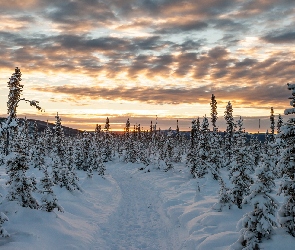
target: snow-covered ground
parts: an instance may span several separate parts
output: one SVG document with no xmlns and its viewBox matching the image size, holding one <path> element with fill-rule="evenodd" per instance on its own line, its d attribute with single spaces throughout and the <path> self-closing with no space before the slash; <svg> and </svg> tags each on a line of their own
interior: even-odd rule
<svg viewBox="0 0 295 250">
<path fill-rule="evenodd" d="M 139 249 L 201 249 L 205 250 L 212 249 L 228 249 L 239 238 L 239 233 L 236 227 L 238 221 L 246 212 L 250 211 L 251 206 L 240 209 L 234 208 L 220 212 L 215 211 L 211 208 L 217 201 L 219 186 L 217 182 L 208 177 L 200 180 L 192 179 L 187 168 L 180 164 L 170 171 L 166 172 L 150 167 L 150 171 L 137 170 L 144 165 L 115 162 L 108 162 L 106 166 L 106 174 L 104 178 L 95 174 L 92 179 L 88 179 L 85 172 L 79 170 L 80 182 L 83 192 L 76 191 L 72 193 L 63 188 L 54 187 L 59 203 L 64 209 L 64 213 L 56 211 L 52 212 L 47 212 L 20 207 L 16 202 L 8 202 L 4 199 L 6 194 L 5 181 L 5 170 L 1 168 L 1 183 L 0 191 L 3 195 L 0 210 L 8 216 L 9 221 L 4 223 L 4 228 L 10 233 L 10 238 L 0 238 L 0 249 L 10 250 L 19 249 L 58 249 L 90 249 L 115 250 L 124 249 L 128 250 Z M 282 229 L 276 229 L 272 239 L 265 241 L 260 245 L 262 249 L 294 249 L 295 239 Z M 39 170 L 35 174 L 39 179 Z"/>
</svg>

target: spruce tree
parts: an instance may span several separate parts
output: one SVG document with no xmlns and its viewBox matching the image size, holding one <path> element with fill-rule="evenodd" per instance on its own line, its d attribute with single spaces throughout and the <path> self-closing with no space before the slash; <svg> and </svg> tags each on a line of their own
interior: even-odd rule
<svg viewBox="0 0 295 250">
<path fill-rule="evenodd" d="M 90 147 L 91 141 L 90 134 L 89 134 L 85 131 L 84 130 L 82 140 L 82 144 L 80 149 L 82 152 L 82 170 L 87 171 L 90 173 L 92 173 L 92 168 L 90 154 Z"/>
<path fill-rule="evenodd" d="M 97 144 L 93 143 L 92 142 L 90 154 L 92 168 L 95 172 L 96 170 L 98 174 L 99 175 L 103 176 L 105 173 L 106 168 L 101 157 L 100 151 L 98 147 L 97 149 Z"/>
<path fill-rule="evenodd" d="M 16 113 L 17 113 L 17 108 L 19 104 L 20 101 L 24 101 L 28 103 L 37 109 L 42 111 L 42 109 L 39 105 L 39 102 L 35 100 L 28 100 L 24 98 L 21 98 L 22 93 L 24 85 L 21 85 L 20 83 L 22 79 L 21 78 L 22 73 L 18 67 L 16 67 L 14 72 L 9 80 L 8 84 L 9 90 L 7 105 L 7 111 L 8 115 L 7 119 L 5 123 L 2 127 L 1 133 L 5 135 L 6 140 L 5 151 L 7 156 L 9 152 L 9 144 L 11 139 L 12 141 L 14 131 L 18 125 Z"/>
<path fill-rule="evenodd" d="M 44 142 L 44 150 L 46 157 L 49 157 L 51 155 L 53 147 L 53 134 L 48 124 L 48 120 L 47 119 L 47 124 L 42 136 L 42 138 Z"/>
<path fill-rule="evenodd" d="M 223 164 L 228 166 L 232 159 L 233 143 L 233 138 L 234 130 L 236 126 L 234 122 L 233 114 L 233 110 L 232 106 L 230 102 L 227 103 L 226 109 L 224 113 L 224 116 L 227 127 L 226 128 L 224 142 L 225 143 L 224 147 L 225 153 L 225 164 Z"/>
<path fill-rule="evenodd" d="M 62 212 L 65 210 L 58 204 L 58 200 L 52 188 L 54 185 L 54 184 L 51 178 L 48 173 L 48 171 L 46 167 L 44 167 L 43 170 L 44 175 L 40 180 L 40 187 L 39 192 L 44 195 L 41 197 L 41 201 L 42 203 L 40 207 L 42 211 L 43 210 L 48 212 L 52 212 L 56 207 L 58 210 L 58 211 Z"/>
<path fill-rule="evenodd" d="M 251 154 L 254 160 L 254 164 L 252 170 L 250 171 L 254 172 L 254 166 L 257 166 L 259 163 L 260 158 L 261 160 L 261 141 L 259 141 L 257 136 L 251 136 L 250 141 L 249 149 L 249 153 Z"/>
<path fill-rule="evenodd" d="M 36 168 L 40 170 L 42 170 L 46 160 L 45 161 L 46 154 L 49 154 L 49 152 L 46 152 L 48 145 L 46 145 L 46 141 L 43 135 L 41 135 L 39 136 L 34 130 L 34 134 L 33 139 L 31 142 L 32 145 L 30 145 L 29 152 L 29 167 L 32 168 Z"/>
<path fill-rule="evenodd" d="M 106 132 L 109 132 L 110 126 L 109 122 L 109 118 L 107 116 L 105 126 L 104 128 Z"/>
<path fill-rule="evenodd" d="M 21 99 L 21 95 L 23 90 L 23 85 L 20 84 L 21 80 L 21 74 L 20 70 L 17 66 L 15 69 L 15 74 L 14 72 L 8 82 L 9 92 L 7 104 L 7 110 L 8 116 L 6 122 L 4 126 L 6 133 L 6 141 L 5 150 L 7 156 L 9 152 L 10 140 L 12 140 L 14 134 L 18 124 L 17 118 L 16 114 L 18 105 Z"/>
<path fill-rule="evenodd" d="M 204 115 L 200 131 L 200 136 L 198 142 L 197 156 L 198 158 L 197 162 L 198 162 L 197 166 L 195 170 L 195 173 L 198 178 L 203 178 L 208 172 L 209 165 L 208 164 L 208 159 L 210 150 L 209 135 L 209 125 L 208 118 Z"/>
<path fill-rule="evenodd" d="M 213 132 L 208 134 L 209 146 L 209 151 L 207 159 L 208 170 L 209 170 L 214 180 L 218 180 L 220 175 L 220 169 L 222 168 L 223 164 L 223 157 L 221 147 L 221 136 L 215 132 Z"/>
<path fill-rule="evenodd" d="M 95 135 L 98 136 L 100 134 L 101 130 L 101 125 L 96 124 L 95 131 Z"/>
<path fill-rule="evenodd" d="M 281 157 L 278 164 L 280 173 L 280 177 L 282 177 L 282 179 L 278 193 L 285 196 L 284 202 L 278 212 L 279 218 L 279 222 L 283 228 L 284 228 L 295 238 L 295 180 L 294 176 L 295 170 L 295 118 L 291 118 L 281 127 L 279 137 L 283 139 L 285 144 Z M 288 89 L 292 91 L 292 95 L 290 103 L 292 107 L 291 109 L 286 109 L 284 113 L 286 115 L 295 113 L 295 84 L 288 84 Z"/>
<path fill-rule="evenodd" d="M 76 136 L 76 137 L 73 143 L 73 158 L 74 164 L 77 170 L 82 170 L 83 160 L 84 160 L 83 155 L 83 150 L 82 137 L 80 133 Z M 98 138 L 97 141 L 99 140 Z M 98 141 L 97 143 L 99 143 Z"/>
<path fill-rule="evenodd" d="M 39 136 L 38 125 L 36 121 L 34 121 L 33 128 L 34 126 L 33 135 L 33 139 L 32 137 L 33 142 L 36 142 Z"/>
<path fill-rule="evenodd" d="M 220 187 L 219 193 L 218 202 L 214 204 L 213 209 L 217 211 L 221 212 L 224 208 L 231 209 L 232 205 L 230 189 L 228 188 L 222 178 L 221 179 L 220 175 L 218 179 Z"/>
<path fill-rule="evenodd" d="M 176 163 L 181 162 L 182 155 L 181 142 L 181 137 L 178 124 L 178 119 L 177 121 L 177 125 L 173 142 L 173 161 Z"/>
<path fill-rule="evenodd" d="M 112 137 L 109 131 L 110 127 L 110 122 L 108 116 L 106 119 L 105 128 L 104 139 L 102 145 L 103 149 L 102 152 L 103 158 L 103 162 L 107 162 L 111 160 L 112 158 Z"/>
<path fill-rule="evenodd" d="M 67 190 L 72 191 L 77 190 L 81 190 L 81 188 L 79 184 L 79 178 L 76 172 L 76 169 L 74 161 L 74 155 L 73 142 L 71 141 L 70 140 L 67 144 L 66 148 L 65 159 L 65 163 L 66 175 L 63 175 L 62 179 L 63 185 Z"/>
<path fill-rule="evenodd" d="M 57 113 L 56 117 L 55 115 L 56 121 L 54 129 L 53 145 L 52 156 L 51 154 L 52 160 L 52 176 L 54 183 L 63 186 L 62 180 L 65 178 L 62 176 L 66 174 L 65 167 L 65 161 L 64 163 L 65 157 L 65 153 L 64 136 L 63 129 L 61 123 L 61 119 Z"/>
<path fill-rule="evenodd" d="M 279 113 L 277 124 L 277 134 L 279 134 L 281 129 L 281 126 L 284 124 L 283 119 Z"/>
<path fill-rule="evenodd" d="M 150 166 L 150 156 L 148 146 L 149 148 L 149 140 L 148 142 L 147 137 L 145 133 L 144 135 L 139 141 L 138 139 L 137 146 L 138 144 L 137 151 L 137 155 L 139 162 L 144 164 L 146 168 L 149 164 Z"/>
<path fill-rule="evenodd" d="M 271 237 L 274 227 L 277 227 L 276 218 L 275 216 L 277 208 L 279 204 L 271 195 L 272 190 L 275 186 L 274 179 L 274 175 L 270 163 L 272 160 L 271 156 L 270 151 L 266 151 L 262 156 L 259 167 L 255 171 L 257 178 L 254 184 L 250 188 L 250 194 L 245 198 L 243 202 L 252 204 L 253 210 L 245 215 L 240 222 L 242 228 L 240 232 L 241 234 L 239 241 L 242 245 L 250 249 L 259 249 L 259 244 L 263 238 L 267 239 Z"/>
<path fill-rule="evenodd" d="M 230 180 L 233 185 L 231 190 L 232 202 L 236 205 L 241 209 L 242 207 L 242 202 L 245 196 L 249 195 L 249 187 L 253 182 L 252 178 L 250 174 L 253 166 L 253 160 L 247 149 L 245 135 L 243 129 L 243 121 L 241 117 L 238 121 L 238 131 L 235 132 L 234 136 L 235 142 L 234 147 L 232 153 L 232 160 L 230 166 L 230 172 L 229 174 Z"/>
<path fill-rule="evenodd" d="M 218 117 L 216 116 L 218 115 L 217 110 L 217 102 L 213 93 L 212 95 L 210 104 L 211 108 L 211 121 L 213 128 L 213 132 L 216 132 L 217 128 L 216 126 L 216 122 Z"/>
<path fill-rule="evenodd" d="M 129 138 L 130 133 L 129 135 L 130 129 L 130 124 L 129 117 L 126 122 L 126 126 L 125 127 L 124 132 L 126 139 L 130 139 Z"/>
<path fill-rule="evenodd" d="M 186 165 L 189 169 L 190 167 L 190 173 L 192 174 L 193 178 L 196 178 L 196 169 L 198 164 L 197 151 L 198 134 L 197 121 L 193 119 L 192 123 L 190 137 L 190 145 L 188 153 L 186 157 Z"/>
<path fill-rule="evenodd" d="M 163 170 L 167 171 L 173 168 L 172 162 L 173 156 L 173 136 L 171 127 L 170 127 L 167 134 L 164 146 L 165 154 L 164 152 L 165 156 L 164 161 L 166 165 L 166 168 Z"/>
<path fill-rule="evenodd" d="M 8 190 L 7 199 L 13 201 L 17 201 L 21 206 L 36 209 L 39 207 L 37 200 L 34 198 L 32 193 L 36 190 L 36 182 L 34 177 L 27 177 L 26 175 L 28 168 L 29 170 L 28 163 L 28 159 L 25 151 L 26 139 L 23 133 L 18 132 L 14 138 L 10 152 L 6 158 L 6 171 L 9 177 L 8 181 L 6 183 L 8 186 Z"/>
<path fill-rule="evenodd" d="M 135 138 L 135 129 L 133 132 L 133 139 L 132 136 L 130 134 L 130 124 L 129 117 L 126 122 L 126 124 L 124 132 L 125 140 L 124 144 L 125 150 L 125 154 L 124 161 L 126 162 L 130 162 L 135 163 L 137 158 L 136 145 Z"/>
<path fill-rule="evenodd" d="M 129 162 L 134 163 L 137 161 L 137 143 L 136 138 L 133 134 L 132 138 L 130 135 L 129 137 L 126 141 L 126 145 L 125 158 L 125 162 Z"/>
<path fill-rule="evenodd" d="M 10 236 L 3 226 L 3 224 L 7 221 L 9 221 L 8 217 L 2 212 L 0 212 L 0 237 L 8 237 Z"/>
<path fill-rule="evenodd" d="M 67 143 L 63 130 L 62 124 L 61 123 L 61 119 L 57 113 L 56 117 L 56 121 L 54 129 L 53 147 L 52 160 L 53 163 L 52 168 L 52 178 L 53 182 L 61 187 L 65 187 L 67 190 L 71 191 L 77 189 L 79 189 L 78 184 L 78 178 L 76 175 L 74 166 L 73 151 L 72 146 Z"/>
<path fill-rule="evenodd" d="M 273 107 L 271 107 L 270 124 L 271 122 L 270 129 L 271 129 L 270 132 L 270 141 L 273 142 L 274 142 L 275 136 L 274 138 L 275 126 L 275 120 Z"/>
</svg>

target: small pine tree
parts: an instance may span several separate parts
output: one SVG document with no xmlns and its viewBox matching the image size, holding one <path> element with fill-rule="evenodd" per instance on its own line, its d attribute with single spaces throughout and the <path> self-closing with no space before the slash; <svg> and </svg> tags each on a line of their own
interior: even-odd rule
<svg viewBox="0 0 295 250">
<path fill-rule="evenodd" d="M 285 198 L 284 202 L 278 212 L 279 217 L 279 221 L 282 227 L 287 229 L 288 233 L 295 237 L 295 182 L 294 178 L 295 168 L 295 118 L 290 118 L 287 123 L 282 126 L 280 132 L 279 137 L 283 139 L 285 143 L 285 148 L 283 149 L 281 157 L 278 164 L 280 171 L 280 176 L 282 179 L 279 190 L 278 194 L 284 194 Z M 288 84 L 288 89 L 292 91 L 292 95 L 291 99 L 290 104 L 293 108 L 284 110 L 285 115 L 291 114 L 295 113 L 295 84 Z"/>
<path fill-rule="evenodd" d="M 128 140 L 129 137 L 130 127 L 130 124 L 129 117 L 126 122 L 125 131 L 124 129 L 125 136 Z"/>
<path fill-rule="evenodd" d="M 259 249 L 259 244 L 263 238 L 270 239 L 274 227 L 277 227 L 276 219 L 275 216 L 276 210 L 279 204 L 270 194 L 274 185 L 273 181 L 269 181 L 274 178 L 269 168 L 268 160 L 270 160 L 269 155 L 264 155 L 263 160 L 260 165 L 256 170 L 257 179 L 254 184 L 250 187 L 250 194 L 245 198 L 243 202 L 252 204 L 254 210 L 244 215 L 240 222 L 242 228 L 240 232 L 241 234 L 239 241 L 245 249 Z"/>
<path fill-rule="evenodd" d="M 105 126 L 104 128 L 106 132 L 109 132 L 110 126 L 109 122 L 109 118 L 107 116 Z"/>
<path fill-rule="evenodd" d="M 3 226 L 3 224 L 7 221 L 9 221 L 8 217 L 2 212 L 0 212 L 0 237 L 8 237 L 10 236 Z"/>
<path fill-rule="evenodd" d="M 213 132 L 216 132 L 217 128 L 216 126 L 216 122 L 218 117 L 217 118 L 218 113 L 217 112 L 217 102 L 215 98 L 214 94 L 212 94 L 210 106 L 211 106 L 211 121 L 213 128 Z"/>
<path fill-rule="evenodd" d="M 259 165 L 259 161 L 261 158 L 261 141 L 259 141 L 257 136 L 252 136 L 250 140 L 249 151 L 249 152 L 252 156 L 254 159 L 254 163 L 253 167 L 251 171 L 254 172 L 254 166 L 255 166 Z"/>
<path fill-rule="evenodd" d="M 271 122 L 270 129 L 271 127 L 270 136 L 270 141 L 273 142 L 275 138 L 274 136 L 275 126 L 275 120 L 273 107 L 271 107 L 270 124 Z"/>
<path fill-rule="evenodd" d="M 66 178 L 66 174 L 64 161 L 65 151 L 64 138 L 64 134 L 61 122 L 61 119 L 58 114 L 55 116 L 56 120 L 54 131 L 53 145 L 52 156 L 51 154 L 53 164 L 52 167 L 52 175 L 54 183 L 63 186 L 62 181 L 62 180 Z"/>
<path fill-rule="evenodd" d="M 28 165 L 28 160 L 26 156 L 25 147 L 26 143 L 25 138 L 23 133 L 20 132 L 16 134 L 12 143 L 11 151 L 6 157 L 6 173 L 8 174 L 9 178 L 5 185 L 8 185 L 8 190 L 7 199 L 12 201 L 14 200 L 18 202 L 21 206 L 36 209 L 39 207 L 37 200 L 33 197 L 32 192 L 36 190 L 36 182 L 34 177 L 27 177 L 26 173 L 29 168 Z"/>
<path fill-rule="evenodd" d="M 96 137 L 98 137 L 101 132 L 101 125 L 96 124 L 95 133 Z"/>
<path fill-rule="evenodd" d="M 197 149 L 198 133 L 197 122 L 198 121 L 194 120 L 192 122 L 190 138 L 190 147 L 188 153 L 186 157 L 186 166 L 190 168 L 190 173 L 192 174 L 193 178 L 196 178 L 196 169 L 198 165 Z"/>
<path fill-rule="evenodd" d="M 208 120 L 206 116 L 204 116 L 203 121 L 201 126 L 197 152 L 198 162 L 197 166 L 195 170 L 195 173 L 198 178 L 203 178 L 208 172 L 208 167 L 209 167 L 208 163 L 208 159 L 210 150 L 209 135 L 209 124 Z"/>
<path fill-rule="evenodd" d="M 166 138 L 164 146 L 164 161 L 167 167 L 166 166 L 165 171 L 167 171 L 171 169 L 173 169 L 172 161 L 173 155 L 173 148 L 172 135 L 172 131 L 170 126 L 167 136 L 166 137 Z"/>
<path fill-rule="evenodd" d="M 225 182 L 223 181 L 221 177 L 220 176 L 218 180 L 219 182 L 220 187 L 219 194 L 219 199 L 217 203 L 215 205 L 214 203 L 213 209 L 217 211 L 221 212 L 224 208 L 231 209 L 232 205 L 230 189 L 227 187 L 226 186 Z"/>
<path fill-rule="evenodd" d="M 175 134 L 173 142 L 174 147 L 173 154 L 173 160 L 176 164 L 177 163 L 181 162 L 182 158 L 182 150 L 181 146 L 182 142 L 182 137 L 181 137 L 178 123 L 178 119 L 177 122 L 177 124 L 175 132 Z"/>
<path fill-rule="evenodd" d="M 31 146 L 29 153 L 30 157 L 28 158 L 30 159 L 29 164 L 30 167 L 39 169 L 39 170 L 43 169 L 43 167 L 45 164 L 45 150 L 46 146 L 44 144 L 45 141 L 44 140 L 41 136 L 40 138 L 35 138 L 34 141 L 35 141 L 34 145 Z"/>
<path fill-rule="evenodd" d="M 227 128 L 226 126 L 225 139 L 224 137 L 225 144 L 224 148 L 225 152 L 225 166 L 227 165 L 231 162 L 233 146 L 233 138 L 234 130 L 236 126 L 234 122 L 233 114 L 233 110 L 232 106 L 230 102 L 227 103 L 226 109 L 224 113 L 224 117 L 226 122 Z"/>
<path fill-rule="evenodd" d="M 279 134 L 282 126 L 284 124 L 283 119 L 279 113 L 277 124 L 277 134 Z"/>
<path fill-rule="evenodd" d="M 107 116 L 105 127 L 105 130 L 103 144 L 101 145 L 102 147 L 102 154 L 103 162 L 106 162 L 111 161 L 112 157 L 112 144 L 111 146 L 112 140 L 112 136 L 109 131 L 110 128 L 109 119 Z"/>
<path fill-rule="evenodd" d="M 230 165 L 230 170 L 229 177 L 233 186 L 231 190 L 232 202 L 236 205 L 241 209 L 242 207 L 242 202 L 245 196 L 249 195 L 249 187 L 253 182 L 252 178 L 250 174 L 253 166 L 253 159 L 249 153 L 245 144 L 246 140 L 245 135 L 243 131 L 243 121 L 241 117 L 238 122 L 239 130 L 235 132 L 234 138 L 235 140 L 235 146 L 232 153 L 232 161 Z"/>
<path fill-rule="evenodd" d="M 100 145 L 99 147 L 99 143 L 95 137 L 95 136 L 91 138 L 89 154 L 90 160 L 90 165 L 92 166 L 92 170 L 97 171 L 98 174 L 102 176 L 106 173 L 105 172 L 106 169 L 102 159 Z"/>
<path fill-rule="evenodd" d="M 72 144 L 71 145 L 69 141 L 67 148 L 65 156 L 66 175 L 63 175 L 63 179 L 64 178 L 62 181 L 67 190 L 72 191 L 77 190 L 81 190 L 81 188 L 79 184 L 79 178 L 77 175 L 75 166 L 74 161 L 73 147 Z"/>
<path fill-rule="evenodd" d="M 56 196 L 53 191 L 52 186 L 53 188 L 54 184 L 51 178 L 48 173 L 47 168 L 44 167 L 43 171 L 44 175 L 40 180 L 40 188 L 39 192 L 44 195 L 41 197 L 41 201 L 42 203 L 40 207 L 42 211 L 43 210 L 48 212 L 52 212 L 56 207 L 58 210 L 58 211 L 62 212 L 65 210 L 58 204 L 58 200 Z"/>
<path fill-rule="evenodd" d="M 282 153 L 281 158 L 278 164 L 279 166 L 280 177 L 282 177 L 282 179 L 279 190 L 278 194 L 284 194 L 285 197 L 284 202 L 280 209 L 278 213 L 279 217 L 279 221 L 282 227 L 286 228 L 289 233 L 295 238 L 295 183 L 294 178 L 295 166 L 295 162 L 294 158 L 295 154 L 295 119 L 291 118 L 288 122 L 291 123 L 291 121 L 294 125 L 287 124 L 282 126 L 282 130 L 280 134 L 285 140 L 287 145 L 286 149 L 284 149 Z"/>
</svg>

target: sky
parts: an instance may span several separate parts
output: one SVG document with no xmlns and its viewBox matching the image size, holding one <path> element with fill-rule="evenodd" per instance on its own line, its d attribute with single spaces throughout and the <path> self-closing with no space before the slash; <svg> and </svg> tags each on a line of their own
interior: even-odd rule
<svg viewBox="0 0 295 250">
<path fill-rule="evenodd" d="M 234 117 L 243 116 L 245 129 L 250 132 L 265 131 L 269 128 L 270 107 L 273 107 L 276 117 L 290 107 L 288 98 L 291 94 L 286 84 L 295 80 L 295 0 L 289 0 L 151 0 L 72 0 L 48 0 L 6 1 L 0 0 L 0 116 L 5 117 L 7 112 L 6 104 L 8 92 L 7 83 L 16 66 L 22 71 L 23 98 L 38 100 L 45 112 L 40 113 L 25 103 L 20 103 L 17 116 L 54 122 L 56 113 L 60 115 L 63 125 L 84 130 L 93 130 L 96 124 L 104 125 L 107 116 L 112 130 L 122 130 L 128 117 L 131 125 L 138 124 L 147 130 L 151 121 L 156 122 L 161 129 L 175 128 L 178 118 L 180 130 L 189 130 L 192 119 L 210 115 L 210 100 L 212 93 L 216 96 L 218 111 L 217 125 L 222 132 L 225 128 L 223 115 L 228 101 L 232 102 Z M 259 130 L 259 118 L 261 126 Z"/>
</svg>

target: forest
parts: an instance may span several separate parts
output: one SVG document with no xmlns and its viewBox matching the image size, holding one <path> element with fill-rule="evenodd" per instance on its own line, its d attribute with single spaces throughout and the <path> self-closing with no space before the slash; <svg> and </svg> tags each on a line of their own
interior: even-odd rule
<svg viewBox="0 0 295 250">
<path fill-rule="evenodd" d="M 57 211 L 64 212 L 64 208 L 60 205 L 60 201 L 54 191 L 55 186 L 72 192 L 82 190 L 77 172 L 83 171 L 90 180 L 95 174 L 103 178 L 107 170 L 107 163 L 116 160 L 122 163 L 122 167 L 128 163 L 138 164 L 138 169 L 147 174 L 152 171 L 171 172 L 179 165 L 189 170 L 190 178 L 198 180 L 209 178 L 219 185 L 218 200 L 211 209 L 220 212 L 235 208 L 242 209 L 246 206 L 251 206 L 250 211 L 244 214 L 239 222 L 240 232 L 240 237 L 233 246 L 234 249 L 260 249 L 260 243 L 272 237 L 275 228 L 283 228 L 291 236 L 295 237 L 295 118 L 291 118 L 285 122 L 280 115 L 275 119 L 274 108 L 270 108 L 270 126 L 265 135 L 265 139 L 262 143 L 255 135 L 250 137 L 243 125 L 243 118 L 234 119 L 232 103 L 228 102 L 222 117 L 217 115 L 217 100 L 213 93 L 210 101 L 211 111 L 210 117 L 192 119 L 190 136 L 180 131 L 177 123 L 176 128 L 163 131 L 157 128 L 157 123 L 151 123 L 149 131 L 142 131 L 140 125 L 131 125 L 128 118 L 123 133 L 114 133 L 110 131 L 111 124 L 108 117 L 105 124 L 96 126 L 95 131 L 79 133 L 75 136 L 65 136 L 61 118 L 58 113 L 55 117 L 55 125 L 53 129 L 48 126 L 40 133 L 37 123 L 31 124 L 25 119 L 17 119 L 17 108 L 20 101 L 26 102 L 33 107 L 41 111 L 41 105 L 38 101 L 22 98 L 21 71 L 17 67 L 8 82 L 9 92 L 7 104 L 8 116 L 1 124 L 0 133 L 0 168 L 5 169 L 6 175 L 0 177 L 5 179 L 5 185 L 2 189 L 6 195 L 1 198 L 7 201 L 16 201 L 19 206 L 27 208 L 49 212 Z M 9 238 L 9 233 L 5 228 L 5 224 L 10 218 L 3 210 L 0 215 L 0 236 Z M 294 113 L 295 101 L 295 84 L 287 84 L 288 89 L 292 91 L 291 108 L 285 110 L 285 115 Z M 216 125 L 217 119 L 225 119 L 227 131 L 220 133 Z M 276 196 L 284 196 L 284 202 L 278 202 Z M 41 173 L 37 176 L 27 174 L 33 171 Z M 201 191 L 201 187 L 197 186 L 195 191 Z"/>
</svg>

